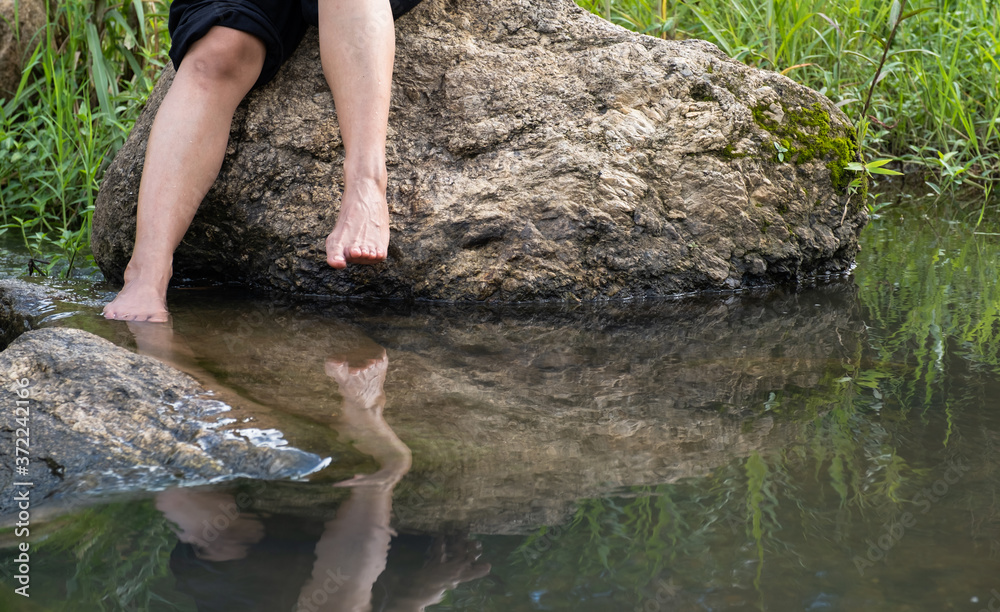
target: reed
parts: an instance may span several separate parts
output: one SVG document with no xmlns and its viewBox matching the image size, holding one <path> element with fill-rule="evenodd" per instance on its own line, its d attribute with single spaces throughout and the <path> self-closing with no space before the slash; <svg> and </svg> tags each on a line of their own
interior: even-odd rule
<svg viewBox="0 0 1000 612">
<path fill-rule="evenodd" d="M 166 62 L 167 36 L 165 24 L 167 1 L 116 0 L 112 2 L 72 1 L 51 3 L 48 25 L 33 39 L 18 91 L 0 105 L 0 232 L 15 231 L 32 252 L 31 272 L 51 273 L 57 266 L 69 277 L 81 252 L 87 251 L 94 203 L 102 173 L 115 152 L 121 147 L 154 83 L 155 76 Z"/>
</svg>

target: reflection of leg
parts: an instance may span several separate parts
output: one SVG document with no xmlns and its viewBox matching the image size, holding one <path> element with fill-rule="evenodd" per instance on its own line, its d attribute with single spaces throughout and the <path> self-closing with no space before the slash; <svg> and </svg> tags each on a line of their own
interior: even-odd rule
<svg viewBox="0 0 1000 612">
<path fill-rule="evenodd" d="M 326 363 L 326 373 L 337 381 L 344 400 L 339 432 L 350 439 L 359 450 L 373 456 L 380 465 L 378 473 L 342 483 L 353 487 L 349 499 L 340 506 L 335 519 L 326 523 L 324 533 L 316 547 L 316 558 L 311 579 L 301 590 L 298 609 L 322 612 L 370 610 L 371 590 L 376 580 L 385 568 L 392 531 L 390 527 L 393 487 L 410 468 L 411 453 L 383 419 L 382 412 L 385 404 L 384 385 L 388 362 L 384 349 L 378 358 L 369 360 L 363 367 L 352 368 L 344 361 L 331 358 Z"/>
<path fill-rule="evenodd" d="M 130 322 L 126 323 L 135 340 L 138 352 L 143 355 L 149 356 L 198 378 L 202 371 L 198 365 L 194 353 L 188 344 L 174 332 L 172 322 L 168 321 L 163 325 L 152 325 L 147 322 Z"/>
<path fill-rule="evenodd" d="M 172 257 L 202 200 L 216 178 L 224 158 L 233 112 L 259 76 L 265 56 L 265 45 L 253 35 L 223 27 L 215 27 L 193 45 L 183 60 L 171 86 L 159 109 L 150 134 L 139 192 L 136 237 L 133 254 L 125 272 L 125 284 L 121 292 L 103 311 L 107 318 L 166 322 L 166 287 L 172 273 Z"/>
<path fill-rule="evenodd" d="M 130 321 L 126 325 L 134 337 L 139 353 L 156 359 L 190 375 L 212 391 L 214 398 L 235 407 L 252 407 L 264 412 L 271 409 L 261 405 L 250 398 L 241 395 L 218 380 L 216 376 L 200 365 L 194 352 L 182 336 L 174 332 L 172 320 L 165 323 L 136 322 Z"/>
<path fill-rule="evenodd" d="M 336 427 L 341 436 L 348 439 L 360 451 L 373 457 L 380 464 L 380 470 L 375 474 L 360 476 L 341 484 L 345 486 L 359 486 L 363 485 L 392 486 L 408 471 L 411 464 L 411 454 L 409 448 L 402 442 L 384 419 L 382 413 L 385 403 L 383 388 L 388 364 L 387 356 L 383 350 L 381 357 L 370 361 L 364 367 L 352 368 L 345 362 L 334 359 L 327 360 L 326 373 L 337 381 L 343 398 L 342 415 Z"/>
<path fill-rule="evenodd" d="M 345 188 L 336 225 L 326 241 L 328 264 L 335 268 L 344 268 L 349 263 L 375 263 L 386 257 L 389 238 L 389 218 L 385 195 L 387 179 L 385 163 L 385 146 L 394 50 L 394 27 L 389 0 L 320 0 L 319 7 L 320 43 L 323 69 L 333 94 L 345 150 Z"/>
<path fill-rule="evenodd" d="M 181 541 L 193 545 L 198 558 L 213 561 L 228 561 L 245 557 L 249 546 L 261 540 L 264 534 L 263 524 L 254 517 L 241 513 L 232 495 L 216 492 L 185 489 L 172 489 L 156 494 L 156 506 L 175 527 L 178 537 Z"/>
<path fill-rule="evenodd" d="M 477 563 L 477 559 L 481 556 L 481 543 L 465 541 L 449 542 L 439 537 L 434 543 L 428 563 L 420 570 L 413 573 L 399 596 L 393 598 L 388 608 L 392 612 L 413 612 L 422 611 L 428 606 L 439 603 L 443 598 L 446 591 L 453 589 L 462 583 L 484 577 L 489 573 L 491 566 L 487 563 Z"/>
<path fill-rule="evenodd" d="M 301 590 L 298 609 L 319 612 L 369 610 L 373 584 L 385 568 L 392 533 L 390 527 L 392 487 L 357 487 L 352 490 L 350 498 L 338 508 L 336 519 L 327 522 L 322 536 L 315 549 L 316 558 L 311 578 Z"/>
</svg>

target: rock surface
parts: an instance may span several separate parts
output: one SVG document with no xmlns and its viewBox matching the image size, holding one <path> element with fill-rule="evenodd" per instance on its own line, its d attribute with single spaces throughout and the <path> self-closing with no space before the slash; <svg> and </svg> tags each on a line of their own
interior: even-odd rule
<svg viewBox="0 0 1000 612">
<path fill-rule="evenodd" d="M 260 478 L 284 478 L 304 475 L 325 464 L 319 456 L 293 449 L 258 446 L 233 432 L 215 431 L 228 406 L 206 396 L 205 390 L 193 379 L 149 357 L 135 355 L 85 331 L 70 329 L 44 329 L 25 332 L 0 354 L 0 384 L 11 408 L 0 430 L 0 487 L 9 492 L 13 482 L 32 482 L 31 497 L 35 504 L 71 495 L 74 502 L 86 494 L 153 489 L 169 485 L 215 481 L 242 475 Z M 16 437 L 28 440 L 27 472 L 15 474 L 15 452 Z M 27 414 L 15 415 L 14 404 L 18 390 L 27 388 Z M 0 500 L 0 518 L 16 510 L 16 503 L 9 494 Z"/>
<path fill-rule="evenodd" d="M 45 24 L 46 18 L 46 0 L 0 0 L 0 99 L 9 97 L 17 90 L 21 77 L 25 52 L 29 49 L 34 36 Z M 17 25 L 16 29 L 11 26 Z"/>
<path fill-rule="evenodd" d="M 397 23 L 397 50 L 388 141 L 392 242 L 387 263 L 335 272 L 325 264 L 324 239 L 333 227 L 343 184 L 343 149 L 331 95 L 321 73 L 316 32 L 312 31 L 272 84 L 251 94 L 235 115 L 225 166 L 176 255 L 175 270 L 180 276 L 220 278 L 283 291 L 310 294 L 418 299 L 512 301 L 665 295 L 794 281 L 808 274 L 848 271 L 858 249 L 857 236 L 868 219 L 859 197 L 847 198 L 845 164 L 856 157 L 854 132 L 845 116 L 826 98 L 782 76 L 740 65 L 704 41 L 665 41 L 628 32 L 578 8 L 569 0 L 426 0 Z M 108 278 L 120 281 L 132 248 L 135 208 L 146 140 L 155 111 L 173 78 L 167 69 L 130 138 L 106 174 L 94 216 L 93 251 Z"/>
<path fill-rule="evenodd" d="M 0 350 L 4 349 L 15 339 L 22 334 L 37 327 L 37 323 L 57 300 L 71 301 L 75 298 L 71 294 L 43 284 L 37 284 L 18 279 L 0 279 Z"/>
</svg>

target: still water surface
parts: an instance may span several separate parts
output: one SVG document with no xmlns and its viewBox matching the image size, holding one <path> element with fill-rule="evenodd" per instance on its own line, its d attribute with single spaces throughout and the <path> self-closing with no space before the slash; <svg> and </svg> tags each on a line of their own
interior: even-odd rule
<svg viewBox="0 0 1000 612">
<path fill-rule="evenodd" d="M 85 328 L 138 351 L 157 355 L 192 373 L 233 405 L 236 421 L 281 430 L 290 444 L 332 459 L 330 466 L 305 482 L 237 482 L 223 487 L 175 490 L 108 500 L 52 519 L 37 529 L 30 604 L 2 586 L 2 610 L 108 610 L 261 611 L 363 609 L 432 610 L 1000 610 L 1000 291 L 996 283 L 1000 254 L 998 230 L 903 206 L 890 208 L 867 229 L 854 277 L 791 290 L 635 304 L 495 308 L 297 303 L 217 290 L 179 290 L 172 296 L 173 332 L 102 321 L 93 308 L 65 307 L 45 324 Z"/>
</svg>

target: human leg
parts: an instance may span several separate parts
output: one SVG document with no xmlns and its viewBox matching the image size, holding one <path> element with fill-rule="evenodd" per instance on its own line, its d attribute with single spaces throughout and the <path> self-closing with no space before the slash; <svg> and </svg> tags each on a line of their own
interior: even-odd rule
<svg viewBox="0 0 1000 612">
<path fill-rule="evenodd" d="M 238 105 L 260 75 L 266 52 L 264 44 L 255 36 L 229 28 L 216 26 L 192 46 L 179 67 L 173 82 L 158 111 L 148 141 L 143 174 L 139 189 L 136 236 L 133 254 L 124 274 L 125 285 L 118 295 L 104 310 L 105 318 L 144 321 L 167 321 L 166 288 L 172 273 L 172 258 L 197 209 L 221 169 L 233 115 Z"/>
<path fill-rule="evenodd" d="M 333 94 L 345 150 L 345 186 L 337 221 L 326 241 L 327 261 L 333 268 L 345 268 L 348 263 L 372 264 L 386 258 L 389 239 L 389 217 L 385 195 L 387 180 L 385 161 L 385 144 L 395 43 L 393 19 L 389 0 L 319 0 L 320 49 L 324 72 Z"/>
</svg>

